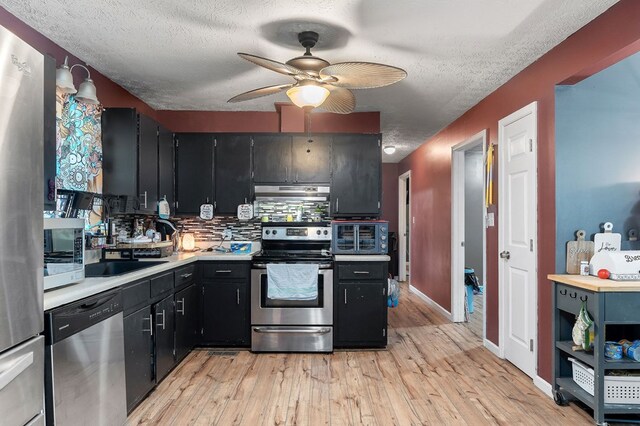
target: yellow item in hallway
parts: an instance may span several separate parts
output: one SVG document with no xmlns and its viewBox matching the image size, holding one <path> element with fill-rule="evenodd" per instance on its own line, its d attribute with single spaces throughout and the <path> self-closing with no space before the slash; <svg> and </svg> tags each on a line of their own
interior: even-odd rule
<svg viewBox="0 0 640 426">
<path fill-rule="evenodd" d="M 494 144 L 490 143 L 487 151 L 486 166 L 486 172 L 485 195 L 485 207 L 487 208 L 493 204 L 493 166 L 494 148 Z"/>
</svg>

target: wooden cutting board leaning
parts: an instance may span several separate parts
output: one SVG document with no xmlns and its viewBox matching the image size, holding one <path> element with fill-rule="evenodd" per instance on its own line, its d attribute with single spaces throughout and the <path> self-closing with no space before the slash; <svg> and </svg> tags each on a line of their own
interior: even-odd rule
<svg viewBox="0 0 640 426">
<path fill-rule="evenodd" d="M 585 241 L 586 232 L 583 230 L 578 230 L 576 233 L 577 240 L 567 242 L 566 268 L 567 274 L 580 274 L 580 262 L 585 261 L 589 262 L 594 253 L 594 241 Z"/>
</svg>

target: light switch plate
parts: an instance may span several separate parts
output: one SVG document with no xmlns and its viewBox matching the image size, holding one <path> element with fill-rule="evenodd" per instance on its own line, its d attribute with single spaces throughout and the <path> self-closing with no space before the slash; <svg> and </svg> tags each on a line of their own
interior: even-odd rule
<svg viewBox="0 0 640 426">
<path fill-rule="evenodd" d="M 486 217 L 486 227 L 495 227 L 494 214 L 493 212 L 489 212 Z"/>
</svg>

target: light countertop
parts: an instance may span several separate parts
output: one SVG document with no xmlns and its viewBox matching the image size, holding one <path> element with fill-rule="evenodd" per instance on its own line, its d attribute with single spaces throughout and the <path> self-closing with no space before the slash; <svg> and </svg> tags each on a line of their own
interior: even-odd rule
<svg viewBox="0 0 640 426">
<path fill-rule="evenodd" d="M 165 261 L 165 263 L 136 271 L 116 276 L 87 278 L 80 282 L 48 291 L 44 292 L 44 311 L 100 293 L 149 276 L 153 275 L 198 261 L 250 261 L 252 257 L 257 251 L 243 254 L 206 252 L 182 253 L 159 259 L 148 259 L 151 261 Z M 145 262 L 144 258 L 138 262 Z"/>
<path fill-rule="evenodd" d="M 336 262 L 381 262 L 390 261 L 390 256 L 386 255 L 370 255 L 360 254 L 358 255 L 335 255 L 334 258 Z"/>
<path fill-rule="evenodd" d="M 551 274 L 546 277 L 552 281 L 569 285 L 591 291 L 598 292 L 640 292 L 640 281 L 616 281 L 608 279 L 603 279 L 593 276 L 587 276 L 564 274 Z"/>
</svg>

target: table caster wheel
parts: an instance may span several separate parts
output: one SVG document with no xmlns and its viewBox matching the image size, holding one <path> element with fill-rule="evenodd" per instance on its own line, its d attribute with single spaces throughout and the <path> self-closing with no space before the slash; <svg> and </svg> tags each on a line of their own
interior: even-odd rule
<svg viewBox="0 0 640 426">
<path fill-rule="evenodd" d="M 554 394 L 554 400 L 557 405 L 562 406 L 568 406 L 569 402 L 565 397 L 559 390 L 555 390 L 553 396 Z"/>
</svg>

